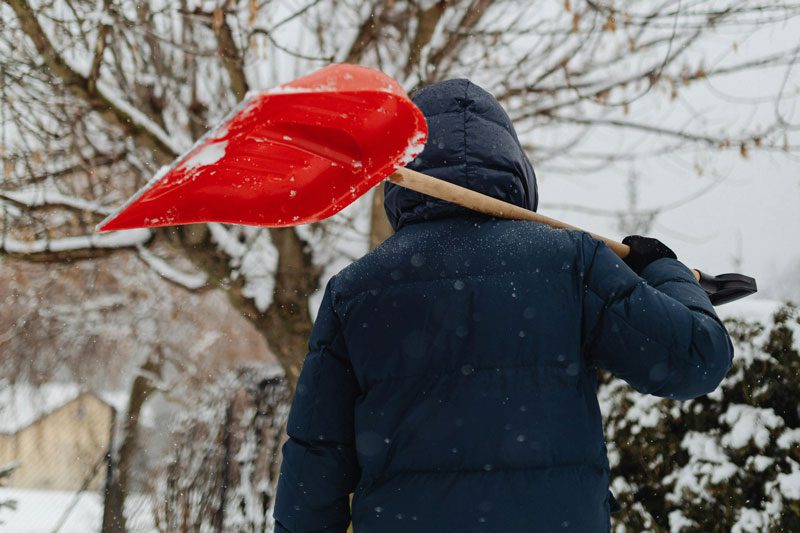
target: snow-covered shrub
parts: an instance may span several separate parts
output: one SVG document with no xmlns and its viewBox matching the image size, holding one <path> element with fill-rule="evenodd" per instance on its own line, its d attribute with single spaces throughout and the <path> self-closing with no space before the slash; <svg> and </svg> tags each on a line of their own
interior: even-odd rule
<svg viewBox="0 0 800 533">
<path fill-rule="evenodd" d="M 159 531 L 191 531 L 262 532 L 270 530 L 269 517 L 279 465 L 277 459 L 284 423 L 288 415 L 289 389 L 281 371 L 273 367 L 247 367 L 225 374 L 200 393 L 197 402 L 190 404 L 176 423 L 172 438 L 172 450 L 167 459 L 161 478 L 157 482 L 157 493 L 154 507 Z"/>
<path fill-rule="evenodd" d="M 614 515 L 613 530 L 618 531 L 725 531 L 738 532 L 761 531 L 800 531 L 800 357 L 800 314 L 795 306 L 788 304 L 779 309 L 767 324 L 738 319 L 725 321 L 736 348 L 733 367 L 715 393 L 685 402 L 676 402 L 638 394 L 621 381 L 606 378 L 600 390 L 612 471 L 612 489 L 623 510 Z"/>
</svg>

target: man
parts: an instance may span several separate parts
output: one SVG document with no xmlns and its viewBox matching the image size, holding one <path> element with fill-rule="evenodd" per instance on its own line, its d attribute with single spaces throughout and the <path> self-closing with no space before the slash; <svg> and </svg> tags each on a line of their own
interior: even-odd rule
<svg viewBox="0 0 800 533">
<path fill-rule="evenodd" d="M 714 391 L 731 365 L 732 345 L 706 294 L 673 252 L 655 239 L 627 237 L 633 253 L 623 262 L 602 243 L 581 232 L 552 229 L 539 223 L 495 219 L 386 183 L 385 208 L 396 235 L 328 282 L 292 404 L 275 507 L 276 530 L 295 532 L 345 532 L 352 517 L 348 497 L 353 491 L 352 518 L 355 533 L 609 531 L 610 513 L 616 504 L 608 490 L 609 470 L 596 394 L 597 368 L 607 369 L 642 393 L 683 400 Z M 535 211 L 539 195 L 533 170 L 503 109 L 491 95 L 466 80 L 450 80 L 424 88 L 413 98 L 428 120 L 429 136 L 424 152 L 408 167 Z"/>
</svg>

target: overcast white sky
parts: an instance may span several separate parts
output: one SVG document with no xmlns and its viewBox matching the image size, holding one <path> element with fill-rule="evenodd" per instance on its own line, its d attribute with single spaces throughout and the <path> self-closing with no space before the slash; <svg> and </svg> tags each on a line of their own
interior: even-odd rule
<svg viewBox="0 0 800 533">
<path fill-rule="evenodd" d="M 582 213 L 549 209 L 547 205 L 567 203 L 608 208 L 623 208 L 627 203 L 627 181 L 632 171 L 640 177 L 639 201 L 642 208 L 661 206 L 691 195 L 716 179 L 721 181 L 713 190 L 678 208 L 668 211 L 658 218 L 651 234 L 668 244 L 686 264 L 711 273 L 720 273 L 738 270 L 756 278 L 764 296 L 800 298 L 800 153 L 751 151 L 746 160 L 735 150 L 724 152 L 703 148 L 700 154 L 684 153 L 614 165 L 589 175 L 566 175 L 534 160 L 540 186 L 541 212 L 613 238 L 622 239 L 616 220 Z M 774 102 L 757 106 L 736 104 L 740 98 L 762 97 L 776 94 L 786 74 L 785 68 L 769 71 L 761 70 L 704 82 L 689 90 L 682 90 L 678 100 L 672 101 L 662 95 L 654 94 L 634 103 L 627 118 L 650 124 L 683 127 L 690 119 L 733 133 L 745 124 L 769 124 L 775 117 Z M 789 24 L 754 34 L 745 40 L 734 34 L 714 36 L 704 52 L 705 64 L 712 65 L 719 61 L 742 61 L 752 54 L 786 50 L 800 51 L 800 23 Z M 599 151 L 642 146 L 642 134 L 604 129 L 592 134 L 580 151 Z M 781 113 L 800 126 L 800 103 L 797 96 L 781 105 Z M 800 70 L 799 66 L 789 73 L 785 91 L 797 92 L 800 87 Z M 707 171 L 700 178 L 693 168 L 699 161 Z M 798 144 L 797 131 L 789 136 L 790 143 Z M 731 53 L 733 41 L 739 42 L 738 52 Z M 558 167 L 569 165 L 569 160 L 561 160 Z M 736 264 L 736 256 L 741 255 L 741 267 Z"/>
<path fill-rule="evenodd" d="M 650 235 L 660 239 L 671 247 L 682 261 L 688 265 L 714 274 L 735 271 L 737 252 L 741 250 L 741 272 L 756 277 L 762 292 L 773 297 L 780 296 L 784 290 L 793 289 L 793 297 L 797 297 L 799 277 L 796 269 L 800 268 L 800 174 L 797 163 L 783 157 L 758 154 L 745 161 L 726 156 L 719 164 L 728 176 L 718 187 L 695 200 L 660 216 Z M 548 176 L 544 168 L 539 174 L 541 199 L 545 203 L 569 202 L 610 207 L 623 207 L 626 202 L 626 175 L 615 175 L 610 171 L 587 178 L 560 179 L 556 176 Z M 664 168 L 660 175 L 644 176 L 640 195 L 643 206 L 657 206 L 683 197 L 708 182 Z M 612 238 L 622 238 L 614 220 L 580 213 L 541 209 L 544 213 Z M 793 288 L 782 287 L 786 278 L 792 275 Z"/>
</svg>

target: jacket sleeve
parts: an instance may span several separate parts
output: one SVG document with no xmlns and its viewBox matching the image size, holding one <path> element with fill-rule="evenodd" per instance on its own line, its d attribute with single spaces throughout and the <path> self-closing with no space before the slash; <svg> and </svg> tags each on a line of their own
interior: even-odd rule
<svg viewBox="0 0 800 533">
<path fill-rule="evenodd" d="M 354 403 L 360 391 L 347 355 L 339 321 L 333 307 L 332 280 L 326 288 L 322 303 L 310 337 L 309 352 L 304 361 L 288 417 L 287 429 L 288 439 L 282 447 L 283 456 L 274 509 L 275 532 L 314 532 L 345 533 L 350 521 L 349 494 L 353 492 L 360 477 L 354 442 Z"/>
<path fill-rule="evenodd" d="M 677 260 L 666 258 L 658 259 L 644 268 L 640 277 L 603 243 L 583 233 L 583 249 L 585 261 L 584 289 L 583 351 L 590 361 L 627 382 L 639 392 L 680 400 L 691 399 L 711 392 L 719 385 L 732 363 L 733 347 L 726 329 L 716 314 L 708 297 L 695 279 L 690 269 Z"/>
</svg>

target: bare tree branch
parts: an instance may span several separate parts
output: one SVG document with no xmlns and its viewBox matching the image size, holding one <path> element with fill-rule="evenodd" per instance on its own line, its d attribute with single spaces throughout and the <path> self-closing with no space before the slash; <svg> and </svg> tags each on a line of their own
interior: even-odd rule
<svg viewBox="0 0 800 533">
<path fill-rule="evenodd" d="M 218 43 L 218 53 L 222 60 L 231 82 L 231 90 L 237 101 L 241 101 L 245 96 L 248 90 L 248 85 L 240 53 L 236 45 L 231 28 L 226 18 L 225 11 L 221 8 L 217 8 L 213 14 L 212 26 L 217 37 Z"/>
<path fill-rule="evenodd" d="M 152 150 L 157 159 L 165 162 L 177 155 L 173 150 L 163 139 L 135 121 L 132 116 L 121 109 L 106 97 L 101 94 L 90 91 L 90 84 L 87 78 L 70 68 L 64 60 L 55 49 L 36 18 L 35 12 L 25 0 L 6 0 L 16 14 L 21 26 L 36 48 L 49 70 L 61 79 L 65 86 L 77 97 L 81 99 L 107 120 L 132 136 L 144 147 Z"/>
<path fill-rule="evenodd" d="M 433 36 L 434 32 L 447 8 L 449 0 L 439 0 L 426 9 L 419 10 L 416 16 L 416 31 L 413 40 L 410 45 L 410 53 L 403 69 L 403 73 L 406 78 L 409 75 L 414 67 L 419 62 L 422 48 L 428 44 Z"/>
<path fill-rule="evenodd" d="M 355 38 L 350 46 L 349 50 L 345 56 L 344 62 L 349 63 L 359 63 L 367 50 L 376 39 L 381 29 L 383 14 L 394 4 L 394 0 L 373 0 L 373 6 L 369 14 L 363 21 Z"/>
</svg>

